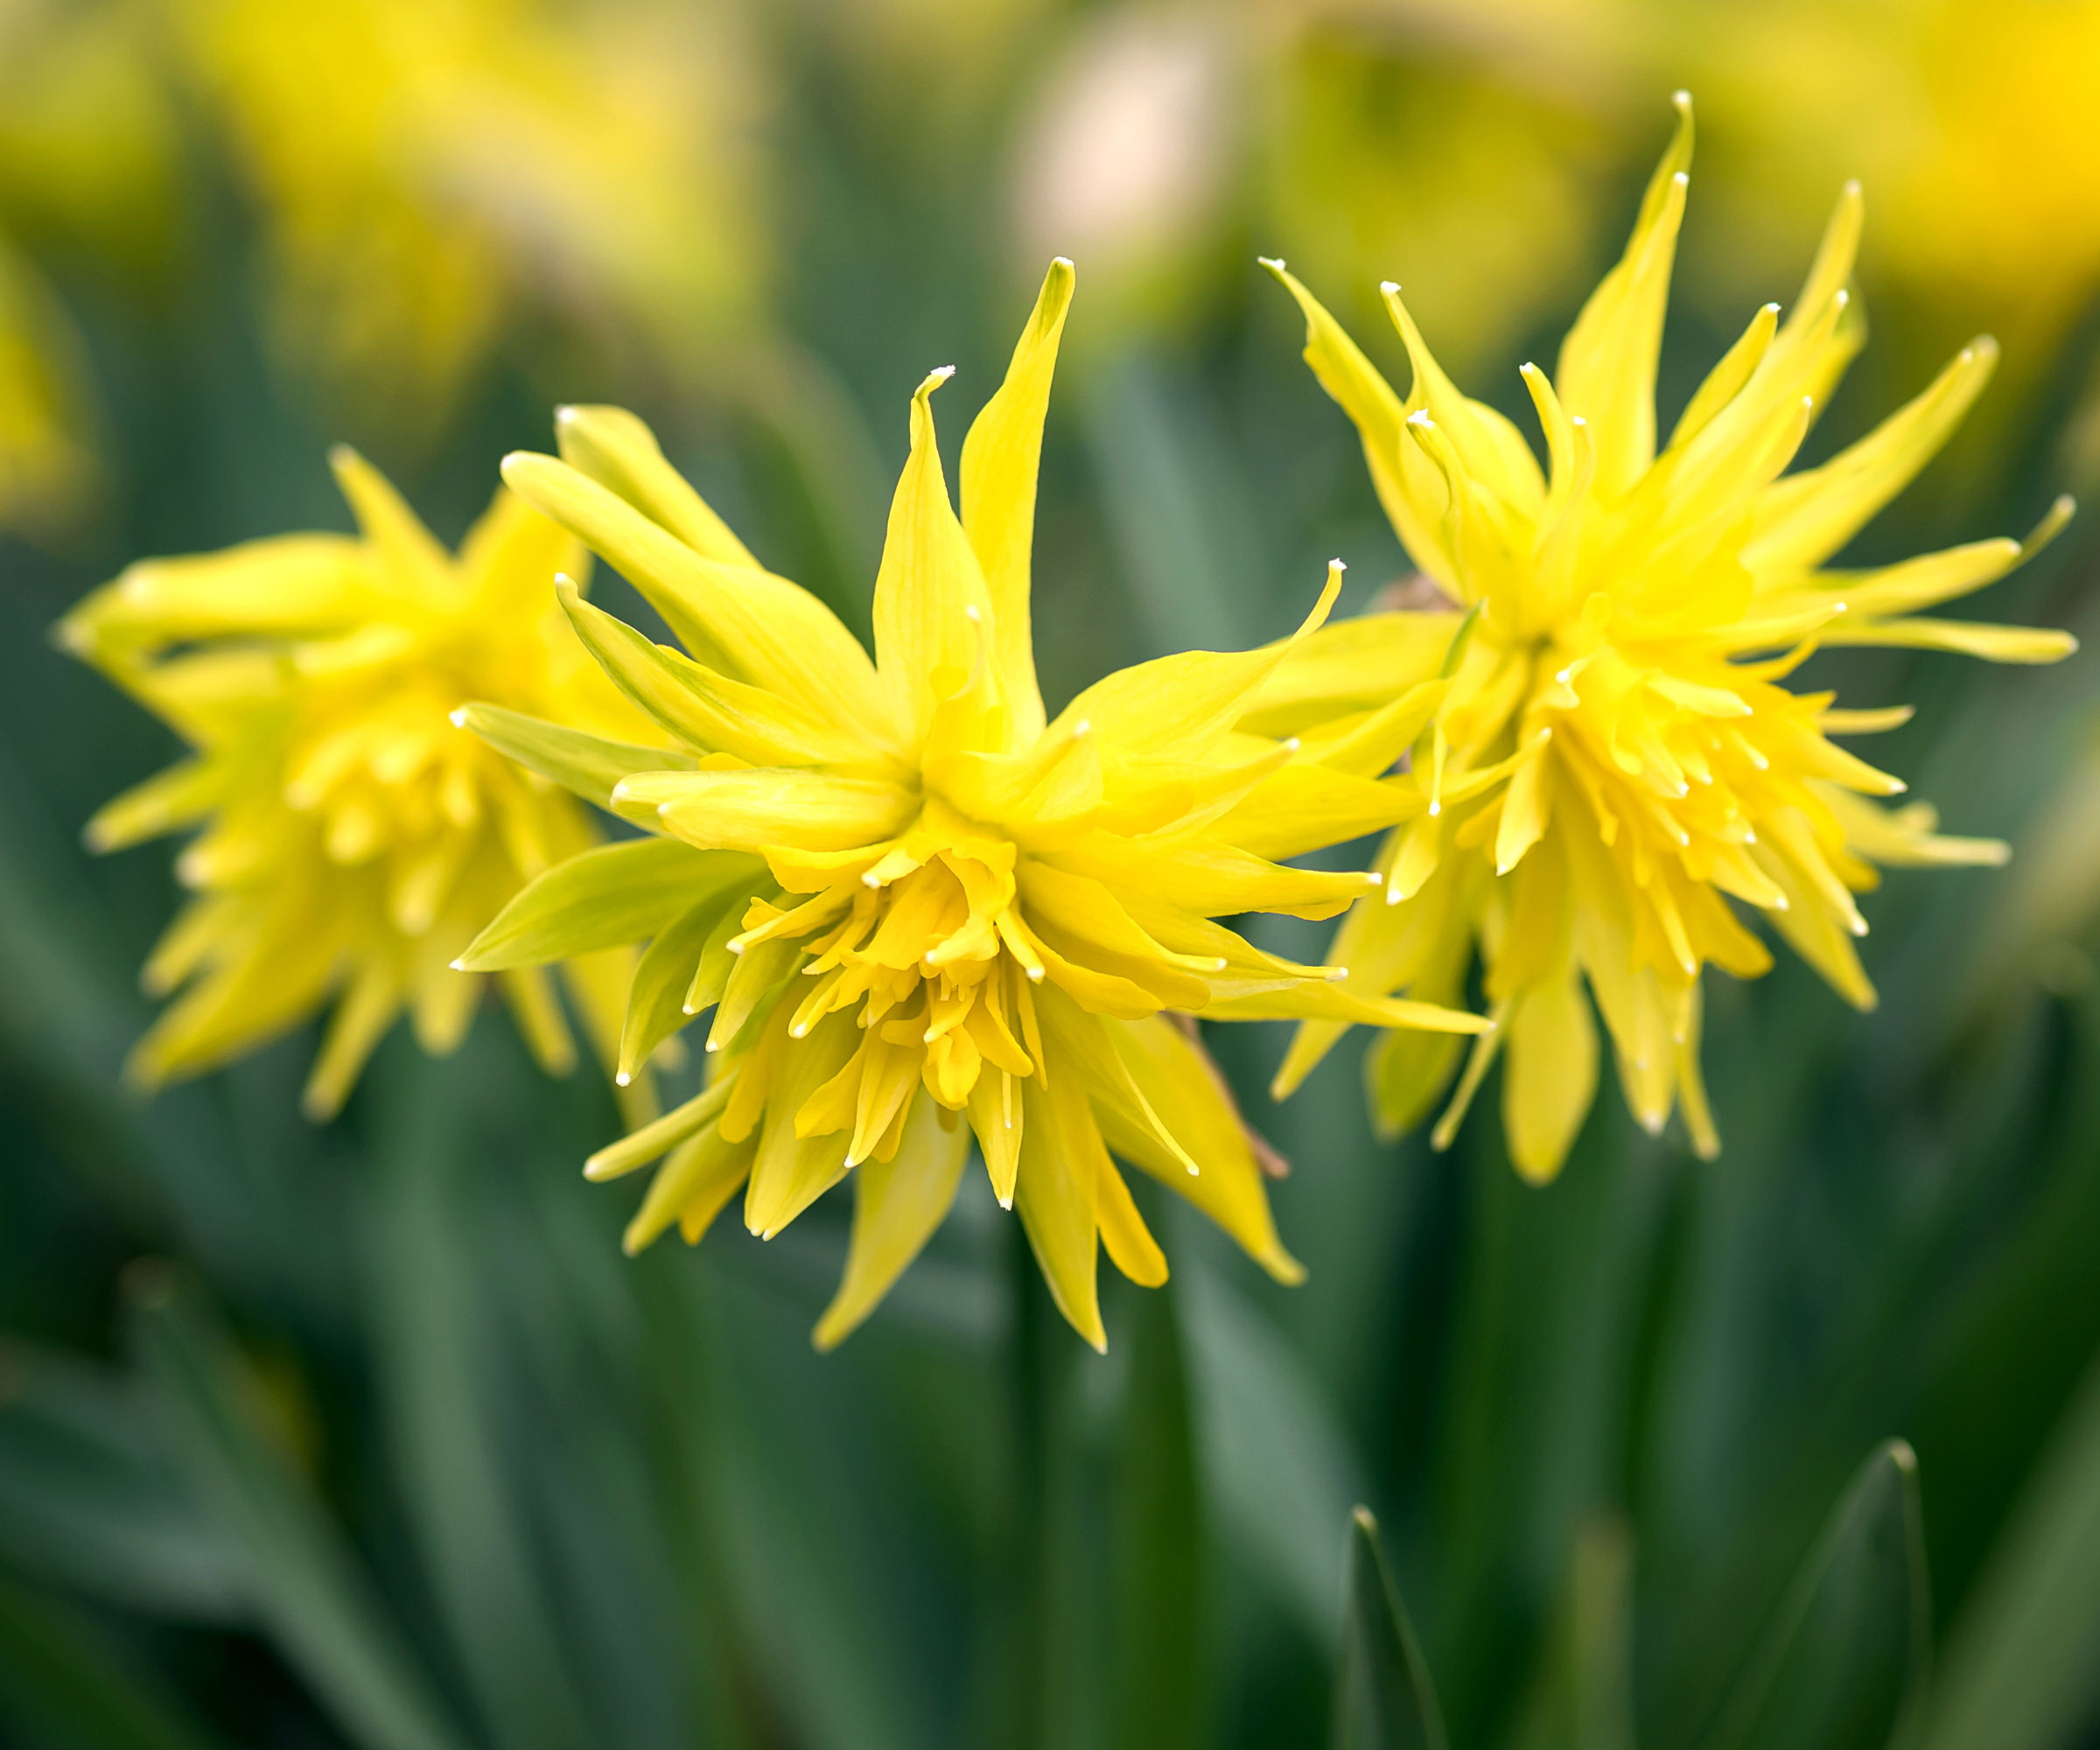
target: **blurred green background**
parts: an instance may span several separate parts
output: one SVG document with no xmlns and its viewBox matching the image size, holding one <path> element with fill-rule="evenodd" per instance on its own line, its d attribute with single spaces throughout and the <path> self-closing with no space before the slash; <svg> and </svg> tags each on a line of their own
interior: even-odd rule
<svg viewBox="0 0 2100 1750">
<path fill-rule="evenodd" d="M 562 399 L 631 404 L 760 556 L 863 626 L 911 386 L 949 361 L 970 404 L 989 393 L 1046 257 L 1074 256 L 1081 286 L 1049 424 L 1036 569 L 1040 667 L 1054 706 L 1113 663 L 1286 631 L 1334 551 L 1351 564 L 1348 610 L 1404 570 L 1347 424 L 1298 362 L 1298 321 L 1252 257 L 1282 253 L 1391 367 L 1374 288 L 1391 276 L 1467 388 L 1516 415 L 1519 360 L 1544 357 L 1620 240 L 1679 85 L 1696 92 L 1702 130 L 1662 382 L 1666 421 L 1757 302 L 1789 297 L 1839 183 L 1866 180 L 1870 346 L 1812 442 L 1825 454 L 1911 393 L 1978 328 L 2006 343 L 2000 381 L 1950 451 L 1858 543 L 1869 561 L 2030 525 L 2056 492 L 2100 485 L 2100 5 L 2090 1 L 1305 0 L 1191 8 L 1027 1 L 0 0 L 0 1742 L 35 1746 L 1241 1746 L 1434 1741 L 1362 1672 L 1433 1684 L 1452 1746 L 1662 1750 L 1759 1746 L 2100 1746 L 2100 690 L 2090 660 L 2011 673 L 1892 650 L 1816 657 L 1805 683 L 1920 710 L 1886 752 L 1957 831 L 2011 837 L 2010 871 L 1894 875 L 1867 906 L 1880 1012 L 1858 1018 L 1790 959 L 1757 985 L 1711 983 L 1706 1066 L 1726 1152 L 1705 1166 L 1600 1097 L 1563 1178 L 1540 1191 L 1514 1177 L 1486 1098 L 1446 1156 L 1370 1138 L 1351 1048 L 1280 1110 L 1262 1094 L 1281 1030 L 1211 1029 L 1251 1116 L 1296 1166 L 1274 1202 L 1310 1282 L 1278 1290 L 1182 1208 L 1160 1207 L 1173 1282 L 1111 1297 L 1105 1361 L 1057 1321 L 981 1180 L 866 1330 L 827 1360 L 806 1337 L 844 1257 L 845 1193 L 767 1246 L 725 1222 L 701 1248 L 619 1254 L 634 1190 L 586 1187 L 578 1166 L 619 1122 L 593 1074 L 546 1082 L 493 1007 L 449 1064 L 391 1040 L 340 1123 L 314 1130 L 295 1115 L 310 1035 L 147 1102 L 118 1074 L 147 1013 L 135 970 L 175 904 L 166 845 L 89 861 L 78 831 L 98 802 L 166 762 L 171 738 L 46 638 L 69 603 L 135 557 L 346 522 L 324 464 L 332 440 L 356 442 L 452 540 Z M 2100 631 L 2100 551 L 2090 514 L 1982 612 Z M 1376 1508 L 1420 1658 L 1395 1665 L 1368 1544 L 1347 1536 L 1354 1503 Z"/>
</svg>

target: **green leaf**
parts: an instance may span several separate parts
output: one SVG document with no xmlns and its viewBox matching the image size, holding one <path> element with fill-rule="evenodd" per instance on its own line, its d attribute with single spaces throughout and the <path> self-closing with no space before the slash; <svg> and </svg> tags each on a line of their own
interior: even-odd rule
<svg viewBox="0 0 2100 1750">
<path fill-rule="evenodd" d="M 1137 1750 L 1170 1750 L 1202 1742 L 1207 1639 L 1203 1564 L 1202 1480 L 1198 1470 L 1187 1371 L 1172 1283 L 1139 1298 L 1117 1459 L 1112 1526 L 1117 1670 L 1116 1741 Z"/>
<path fill-rule="evenodd" d="M 312 1489 L 276 1445 L 260 1410 L 260 1390 L 227 1333 L 192 1292 L 165 1266 L 133 1267 L 130 1335 L 164 1415 L 168 1445 L 193 1496 L 243 1556 L 253 1614 L 354 1742 L 368 1750 L 463 1750 L 464 1741 L 446 1718 L 427 1676 Z"/>
<path fill-rule="evenodd" d="M 703 900 L 658 933 L 638 960 L 632 979 L 620 1052 L 620 1073 L 631 1076 L 660 1043 L 691 1020 L 683 1003 L 710 934 L 728 916 L 736 901 L 733 892 Z"/>
<path fill-rule="evenodd" d="M 1332 1530 L 1348 1515 L 1352 1496 L 1360 1496 L 1358 1462 L 1319 1381 L 1272 1324 L 1218 1278 L 1193 1264 L 1180 1270 L 1188 1347 L 1206 1454 L 1222 1530 L 1318 1647 L 1332 1650 L 1335 1634 L 1333 1602 L 1344 1581 Z"/>
<path fill-rule="evenodd" d="M 1320 1385 L 1284 1339 L 1260 1313 L 1207 1272 L 1186 1269 L 1187 1332 L 1204 1420 L 1203 1450 L 1215 1466 L 1214 1485 L 1221 1516 L 1245 1557 L 1320 1643 L 1333 1644 L 1332 1601 L 1343 1578 L 1332 1556 L 1331 1527 L 1345 1514 L 1357 1480 L 1357 1465 Z"/>
<path fill-rule="evenodd" d="M 1955 1628 L 1936 1686 L 1926 1750 L 2048 1750 L 2070 1741 L 2100 1696 L 2100 1362 L 2091 1368 Z"/>
<path fill-rule="evenodd" d="M 1863 1464 L 1790 1586 L 1772 1625 L 1704 1745 L 1704 1750 L 1882 1750 L 1921 1698 L 1930 1661 L 1931 1616 L 1914 1457 L 1906 1443 L 1891 1439 Z"/>
<path fill-rule="evenodd" d="M 696 769 L 699 758 L 691 752 L 619 743 L 489 704 L 474 702 L 458 709 L 454 719 L 520 765 L 609 811 L 612 790 L 623 779 L 637 772 Z"/>
<path fill-rule="evenodd" d="M 645 838 L 603 845 L 580 853 L 538 876 L 510 901 L 460 958 L 463 970 L 483 971 L 539 965 L 652 937 L 704 900 L 721 895 L 763 876 L 762 859 L 739 852 L 699 850 L 674 838 Z"/>
<path fill-rule="evenodd" d="M 1507 1750 L 1633 1750 L 1632 1542 L 1626 1523 L 1613 1516 L 1586 1521 L 1578 1532 L 1563 1598 L 1549 1634 L 1529 1704 Z"/>
<path fill-rule="evenodd" d="M 1401 1600 L 1383 1551 L 1375 1518 L 1368 1508 L 1358 1505 L 1351 1514 L 1341 1657 L 1337 1677 L 1329 1740 L 1334 1750 L 1446 1750 L 1446 1739 L 1435 1693 L 1410 1620 Z"/>
<path fill-rule="evenodd" d="M 589 1726 L 528 1544 L 491 1398 L 500 1361 L 480 1314 L 486 1298 L 461 1199 L 474 1114 L 449 1084 L 452 1068 L 402 1054 L 390 1059 L 380 1088 L 386 1118 L 375 1161 L 379 1200 L 368 1296 L 377 1376 L 396 1471 L 450 1638 L 494 1743 L 521 1750 L 553 1750 L 605 1740 Z"/>
<path fill-rule="evenodd" d="M 10 1561 L 102 1600 L 168 1616 L 222 1621 L 240 1616 L 243 1576 L 239 1556 L 184 1490 L 159 1444 L 159 1432 L 136 1386 L 88 1362 L 10 1340 L 0 1354 L 0 1549 Z"/>
<path fill-rule="evenodd" d="M 7 1740 L 72 1750 L 207 1750 L 220 1741 L 188 1718 L 174 1702 L 141 1682 L 58 1600 L 36 1595 L 0 1577 L 0 1716 L 12 1726 Z"/>
</svg>

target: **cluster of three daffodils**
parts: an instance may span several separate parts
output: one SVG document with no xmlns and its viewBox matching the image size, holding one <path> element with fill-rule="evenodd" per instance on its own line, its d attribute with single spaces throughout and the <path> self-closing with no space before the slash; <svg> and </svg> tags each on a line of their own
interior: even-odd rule
<svg viewBox="0 0 2100 1750">
<path fill-rule="evenodd" d="M 1167 1272 L 1117 1162 L 1156 1177 L 1205 1211 L 1279 1279 L 1296 1280 L 1263 1187 L 1264 1153 L 1181 1018 L 1298 1020 L 1281 1094 L 1353 1024 L 1385 1029 L 1369 1062 L 1375 1108 L 1391 1128 L 1412 1124 L 1458 1074 L 1446 1137 L 1500 1048 L 1512 1158 L 1533 1178 L 1556 1172 L 1595 1089 L 1600 1006 L 1630 1103 L 1655 1129 L 1681 1103 L 1696 1146 L 1715 1145 L 1697 1069 L 1700 968 L 1755 975 L 1769 959 L 1722 896 L 1760 910 L 1848 998 L 1872 998 L 1850 943 L 1874 863 L 1997 860 L 2002 847 L 1936 836 L 1928 812 L 1864 801 L 1901 788 L 1826 738 L 1900 721 L 1777 684 L 1817 643 L 1906 642 L 2035 662 L 2068 650 L 2062 636 L 1904 617 L 1999 576 L 2039 543 L 1985 542 L 1866 574 L 1816 570 L 1933 453 L 1988 371 L 1983 346 L 1872 436 L 1820 468 L 1780 478 L 1861 332 L 1846 290 L 1859 205 L 1848 192 L 1789 321 L 1762 310 L 1656 452 L 1653 379 L 1690 144 L 1687 108 L 1627 251 L 1571 332 L 1554 382 L 1527 366 L 1550 469 L 1504 418 L 1453 388 L 1388 289 L 1415 379 L 1403 401 L 1280 263 L 1310 322 L 1308 360 L 1358 425 L 1380 494 L 1412 556 L 1452 606 L 1327 623 L 1340 566 L 1295 636 L 1251 653 L 1186 653 L 1109 676 L 1048 718 L 1032 661 L 1030 557 L 1040 434 L 1074 276 L 1054 263 L 1004 382 L 970 430 L 953 509 L 922 383 L 874 594 L 874 659 L 820 602 L 762 568 L 626 413 L 565 410 L 556 457 L 512 456 L 496 505 L 453 562 L 354 458 L 340 464 L 363 538 L 305 537 L 134 570 L 68 619 L 65 634 L 182 730 L 199 756 L 105 809 L 90 833 L 106 845 L 208 819 L 183 869 L 199 892 L 148 969 L 156 984 L 192 984 L 140 1051 L 149 1076 L 203 1068 L 342 992 L 309 1099 L 328 1111 L 403 1003 L 434 1049 L 458 1037 L 480 973 L 499 976 L 543 1059 L 568 1048 L 542 967 L 560 962 L 636 1126 L 588 1164 L 598 1179 L 660 1162 L 627 1238 L 638 1249 L 675 1225 L 696 1241 L 739 1188 L 750 1228 L 769 1238 L 850 1172 L 857 1200 L 844 1282 L 816 1331 L 828 1347 L 863 1320 L 945 1216 L 975 1141 L 999 1202 L 1016 1208 L 1060 1309 L 1098 1347 L 1097 1250 L 1144 1284 Z M 1261 911 L 1344 920 L 1329 967 L 1281 961 L 1216 920 Z M 685 647 L 662 647 L 582 598 L 582 548 L 631 580 Z M 704 1091 L 654 1116 L 646 1066 L 709 1013 Z M 1390 830 L 1369 874 L 1301 870 L 1290 858 Z M 602 844 L 578 798 L 642 830 Z M 1490 1017 L 1460 1011 L 1477 953 Z"/>
</svg>

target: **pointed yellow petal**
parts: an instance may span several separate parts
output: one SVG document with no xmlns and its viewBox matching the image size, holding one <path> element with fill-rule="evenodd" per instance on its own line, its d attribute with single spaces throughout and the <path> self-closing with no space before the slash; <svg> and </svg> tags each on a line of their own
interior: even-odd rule
<svg viewBox="0 0 2100 1750">
<path fill-rule="evenodd" d="M 878 668 L 894 716 L 924 742 L 941 704 L 962 692 L 976 672 L 992 633 L 990 598 L 977 560 L 950 505 L 934 430 L 929 396 L 952 373 L 945 368 L 928 376 L 914 394 L 910 414 L 911 452 L 893 497 L 872 610 Z"/>
<path fill-rule="evenodd" d="M 703 848 L 762 852 L 775 844 L 814 850 L 843 850 L 889 838 L 906 828 L 916 808 L 910 793 L 893 784 L 793 769 L 766 768 L 715 772 L 658 772 L 631 774 L 616 788 L 612 801 L 624 812 L 660 820 L 663 830 Z"/>
<path fill-rule="evenodd" d="M 665 459 L 651 429 L 634 414 L 612 406 L 570 406 L 560 407 L 556 415 L 557 445 L 562 458 L 580 472 L 615 494 L 706 558 L 722 564 L 759 569 L 757 561 L 724 522 Z"/>
<path fill-rule="evenodd" d="M 1543 1184 L 1556 1177 L 1594 1098 L 1598 1071 L 1598 1039 L 1588 1001 L 1572 968 L 1531 989 L 1515 1003 L 1509 1018 L 1502 1105 L 1505 1128 L 1513 1164 L 1531 1183 Z"/>
<path fill-rule="evenodd" d="M 1743 563 L 1756 575 L 1805 569 L 1830 557 L 1911 480 L 1942 447 L 1987 382 L 1997 360 L 1997 344 L 1986 335 L 1965 348 L 1926 391 L 1880 424 L 1874 430 L 1819 467 L 1788 476 L 1767 488 L 1759 503 L 1754 536 L 1742 552 Z"/>
<path fill-rule="evenodd" d="M 1564 341 L 1555 374 L 1555 388 L 1570 416 L 1586 419 L 1597 445 L 1596 488 L 1607 500 L 1624 496 L 1654 459 L 1656 431 L 1655 394 L 1656 374 L 1676 243 L 1684 209 L 1693 134 L 1690 95 L 1679 92 L 1674 100 L 1679 116 L 1673 137 L 1647 190 L 1626 253 L 1593 292 Z"/>
<path fill-rule="evenodd" d="M 380 555 L 382 585 L 390 592 L 411 596 L 434 593 L 444 589 L 452 576 L 452 558 L 380 472 L 346 445 L 337 445 L 329 458 L 340 487 L 357 518 L 360 531 Z"/>
<path fill-rule="evenodd" d="M 1107 1105 L 1100 1112 L 1107 1137 L 1115 1152 L 1204 1212 L 1275 1278 L 1290 1284 L 1304 1280 L 1305 1270 L 1284 1249 L 1277 1232 L 1262 1174 L 1237 1110 L 1204 1054 L 1172 1023 L 1162 1017 L 1143 1021 L 1106 1024 L 1107 1036 L 1152 1113 L 1179 1144 L 1173 1152 L 1162 1146 L 1147 1126 Z M 1188 1174 L 1183 1158 L 1196 1161 L 1200 1172 Z"/>
<path fill-rule="evenodd" d="M 710 561 L 623 500 L 554 457 L 514 452 L 503 463 L 503 478 L 525 500 L 574 533 L 633 584 L 663 617 L 696 659 L 727 676 L 777 692 L 847 730 L 881 743 L 895 738 L 892 720 L 864 650 L 830 610 L 798 585 L 764 571 Z"/>
<path fill-rule="evenodd" d="M 1031 552 L 1042 431 L 1060 340 L 1074 282 L 1073 263 L 1060 257 L 1052 262 L 1030 320 L 1013 354 L 1004 382 L 973 424 L 963 447 L 960 479 L 963 528 L 981 565 L 990 598 L 993 658 L 1000 694 L 1010 715 L 1008 746 L 1025 746 L 1041 732 L 1046 719 L 1034 670 L 1031 623 Z"/>
<path fill-rule="evenodd" d="M 953 1202 L 967 1157 L 970 1130 L 957 1117 L 921 1092 L 906 1121 L 902 1140 L 891 1161 L 864 1160 L 855 1172 L 856 1203 L 845 1270 L 837 1293 L 815 1327 L 813 1340 L 818 1350 L 830 1351 L 864 1320 L 938 1228 Z"/>
<path fill-rule="evenodd" d="M 682 1226 L 690 1242 L 696 1242 L 747 1176 L 754 1145 L 752 1142 L 729 1143 L 711 1124 L 678 1145 L 653 1177 L 644 1200 L 623 1235 L 623 1250 L 630 1256 L 638 1254 L 676 1222 Z"/>
<path fill-rule="evenodd" d="M 1096 1194 L 1099 1173 L 1110 1167 L 1099 1131 L 1075 1076 L 1060 1074 L 1046 1090 L 1032 1076 L 1021 1083 L 1026 1112 L 1014 1203 L 1052 1298 L 1067 1321 L 1097 1351 L 1106 1352 L 1106 1337 L 1099 1312 L 1096 1282 L 1097 1234 Z"/>
</svg>

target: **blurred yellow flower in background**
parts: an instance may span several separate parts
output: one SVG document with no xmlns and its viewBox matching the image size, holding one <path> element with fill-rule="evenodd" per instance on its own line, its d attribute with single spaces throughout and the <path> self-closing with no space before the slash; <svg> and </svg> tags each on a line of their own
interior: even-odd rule
<svg viewBox="0 0 2100 1750">
<path fill-rule="evenodd" d="M 530 877 L 597 841 L 591 816 L 569 795 L 526 775 L 451 719 L 463 702 L 480 697 L 617 732 L 644 727 L 575 642 L 554 602 L 553 577 L 584 558 L 572 539 L 504 491 L 451 556 L 382 479 L 354 453 L 338 452 L 335 470 L 361 533 L 282 536 L 195 557 L 143 561 L 81 603 L 58 627 L 62 645 L 95 664 L 178 732 L 192 756 L 104 807 L 87 829 L 91 845 L 107 850 L 195 825 L 203 828 L 177 864 L 192 898 L 152 953 L 144 979 L 155 995 L 181 992 L 136 1049 L 132 1071 L 148 1085 L 205 1071 L 335 1005 L 304 1101 L 316 1120 L 338 1110 L 373 1047 L 405 1007 L 425 1050 L 444 1054 L 464 1037 L 485 981 L 452 970 L 452 961 Z M 550 1070 L 569 1068 L 575 1048 L 547 975 L 519 970 L 500 980 L 528 1045 Z M 610 1059 L 629 960 L 619 952 L 577 960 L 565 969 L 580 1011 Z"/>
<path fill-rule="evenodd" d="M 1690 101 L 1680 94 L 1678 132 L 1648 188 L 1625 256 L 1595 290 L 1564 342 L 1554 378 L 1522 368 L 1551 464 L 1544 473 L 1515 425 L 1458 390 L 1433 360 L 1396 285 L 1384 290 L 1414 374 L 1404 402 L 1299 282 L 1272 263 L 1307 315 L 1307 361 L 1357 425 L 1379 495 L 1414 561 L 1460 612 L 1375 614 L 1306 640 L 1279 668 L 1351 676 L 1363 709 L 1411 697 L 1434 707 L 1433 725 L 1413 756 L 1432 804 L 1391 837 L 1381 858 L 1386 890 L 1345 920 L 1331 954 L 1354 989 L 1456 1000 L 1477 944 L 1497 1030 L 1480 1040 L 1435 1137 L 1447 1142 L 1488 1066 L 1507 1046 L 1503 1111 L 1513 1160 L 1531 1179 L 1554 1175 L 1593 1099 L 1599 1053 L 1585 982 L 1611 1033 L 1628 1104 L 1651 1130 L 1679 1103 L 1700 1153 L 1718 1148 L 1698 1073 L 1699 973 L 1709 962 L 1741 977 L 1763 973 L 1771 957 L 1727 903 L 1753 906 L 1851 1003 L 1874 1001 L 1852 941 L 1866 929 L 1852 896 L 1877 885 L 1876 864 L 2000 862 L 2002 844 L 1938 836 L 1925 805 L 1885 810 L 1870 801 L 1905 788 L 1828 738 L 1894 727 L 1905 710 L 1838 710 L 1830 694 L 1793 694 L 1779 684 L 1819 646 L 1884 645 L 1950 650 L 2003 662 L 2053 662 L 2076 647 L 2066 634 L 1921 618 L 1915 612 L 1983 588 L 2028 557 L 2070 514 L 2063 500 L 2025 543 L 1988 540 L 1863 572 L 1822 569 L 1941 447 L 1989 378 L 1997 348 L 1978 340 L 1918 398 L 1820 467 L 1783 474 L 1865 334 L 1850 278 L 1863 208 L 1856 186 L 1844 191 L 1793 312 L 1767 304 L 1699 388 L 1658 453 L 1654 380 L 1691 150 Z M 1394 1034 L 1370 1058 L 1374 1103 L 1387 1127 L 1410 1125 L 1438 1096 L 1455 1064 L 1446 1042 Z M 1321 1019 L 1303 1026 L 1277 1081 L 1288 1092 L 1345 1030 Z"/>
<path fill-rule="evenodd" d="M 0 527 L 47 538 L 73 526 L 97 486 L 99 471 L 92 446 L 76 338 L 57 301 L 27 262 L 15 255 L 0 236 Z"/>
<path fill-rule="evenodd" d="M 703 359 L 750 324 L 764 277 L 764 245 L 746 143 L 754 74 L 728 8 L 687 9 L 642 0 L 578 7 L 532 0 L 174 0 L 186 55 L 262 206 L 276 280 L 279 353 L 298 369 L 319 371 L 355 416 L 410 432 L 437 424 L 508 323 L 525 313 L 552 312 L 593 334 L 639 336 L 649 365 Z"/>
<path fill-rule="evenodd" d="M 682 750 L 638 762 L 633 751 L 477 705 L 467 716 L 494 744 L 660 836 L 606 847 L 550 872 L 509 906 L 466 956 L 470 967 L 509 968 L 648 935 L 629 1001 L 621 1071 L 710 1007 L 710 1085 L 693 1100 L 592 1158 L 591 1175 L 611 1178 L 668 1155 L 626 1236 L 634 1250 L 676 1223 L 696 1241 L 740 1186 L 747 1227 L 769 1239 L 851 1171 L 857 1207 L 844 1283 L 815 1334 L 829 1348 L 865 1318 L 947 1214 L 975 1132 L 998 1200 L 1017 1209 L 1057 1306 L 1086 1340 L 1105 1346 L 1095 1278 L 1098 1248 L 1139 1284 L 1163 1282 L 1167 1266 L 1110 1152 L 1159 1179 L 1215 1220 L 1278 1279 L 1303 1274 L 1277 1237 L 1253 1144 L 1214 1069 L 1166 1011 L 1238 1018 L 1315 1017 L 1477 1032 L 1477 1017 L 1344 990 L 1325 972 L 1266 956 L 1212 919 L 1258 909 L 1328 918 L 1365 889 L 1365 875 L 1292 870 L 1278 860 L 1408 816 L 1414 791 L 1298 761 L 1296 746 L 1231 734 L 1233 723 L 1290 648 L 1178 655 L 1110 676 L 1046 722 L 1032 654 L 1031 556 L 1042 426 L 1074 274 L 1054 263 L 1003 384 L 972 425 L 962 452 L 960 520 L 950 506 L 929 404 L 947 370 L 920 385 L 874 594 L 875 660 L 816 598 L 765 570 L 662 456 L 646 426 L 614 409 L 567 409 L 558 424 L 564 458 L 513 455 L 505 479 L 634 581 L 692 654 L 662 647 L 564 592 L 579 636 Z M 1305 630 L 1320 623 L 1340 587 L 1337 565 Z M 1390 714 L 1363 741 L 1394 734 Z"/>
</svg>

